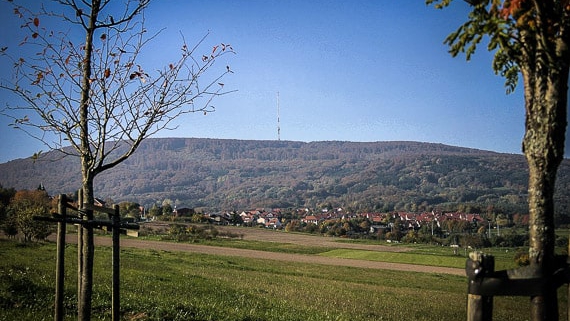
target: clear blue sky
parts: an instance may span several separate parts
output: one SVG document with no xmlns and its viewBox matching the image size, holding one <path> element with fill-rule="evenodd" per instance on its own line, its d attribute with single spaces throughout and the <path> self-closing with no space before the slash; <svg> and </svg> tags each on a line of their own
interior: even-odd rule
<svg viewBox="0 0 570 321">
<path fill-rule="evenodd" d="M 224 57 L 221 66 L 227 63 L 236 72 L 224 80 L 228 87 L 239 91 L 215 100 L 216 112 L 208 115 L 195 114 L 180 118 L 178 130 L 162 132 L 158 137 L 195 137 L 268 140 L 277 140 L 277 91 L 280 97 L 281 140 L 310 141 L 336 140 L 349 141 L 385 141 L 402 140 L 432 142 L 510 153 L 521 153 L 521 142 L 524 132 L 524 104 L 521 84 L 514 94 L 506 96 L 503 79 L 491 71 L 491 56 L 483 45 L 470 62 L 466 62 L 463 56 L 452 58 L 443 44 L 444 37 L 465 21 L 469 8 L 465 2 L 456 0 L 451 8 L 439 10 L 426 6 L 423 0 L 327 1 L 286 0 L 210 1 L 162 0 L 152 2 L 145 15 L 147 28 L 151 32 L 166 28 L 147 50 L 146 70 L 156 69 L 168 63 L 169 55 L 178 51 L 182 33 L 188 43 L 194 43 L 210 30 L 206 47 L 222 42 L 231 44 L 238 55 Z M 0 162 L 26 157 L 45 147 L 8 126 L 5 118 L 0 120 Z M 18 30 L 17 22 L 3 1 L 0 5 L 0 25 L 3 30 Z M 13 42 L 17 37 L 4 33 L 0 38 L 0 44 Z M 1 68 L 0 78 L 9 78 L 11 69 Z M 1 94 L 0 105 L 7 102 L 6 95 Z"/>
</svg>

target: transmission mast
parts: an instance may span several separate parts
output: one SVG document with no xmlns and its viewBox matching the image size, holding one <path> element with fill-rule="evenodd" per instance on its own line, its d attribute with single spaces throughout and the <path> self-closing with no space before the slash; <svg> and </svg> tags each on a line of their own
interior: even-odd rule
<svg viewBox="0 0 570 321">
<path fill-rule="evenodd" d="M 278 141 L 280 141 L 280 114 L 279 97 L 279 92 L 277 92 L 277 127 Z"/>
</svg>

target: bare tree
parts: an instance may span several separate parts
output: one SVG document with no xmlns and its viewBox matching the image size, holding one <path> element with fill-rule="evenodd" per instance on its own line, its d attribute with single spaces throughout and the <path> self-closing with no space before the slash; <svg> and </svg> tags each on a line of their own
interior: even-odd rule
<svg viewBox="0 0 570 321">
<path fill-rule="evenodd" d="M 570 64 L 570 2 L 566 0 L 464 0 L 472 6 L 468 19 L 456 32 L 451 33 L 445 41 L 450 47 L 453 56 L 464 52 L 468 60 L 486 35 L 489 40 L 488 49 L 494 52 L 493 70 L 506 78 L 507 92 L 514 91 L 520 73 L 524 81 L 525 115 L 525 134 L 522 145 L 529 167 L 529 187 L 530 237 L 529 260 L 537 275 L 551 275 L 557 267 L 554 252 L 555 243 L 554 222 L 554 197 L 556 174 L 564 154 L 564 143 L 567 124 L 568 92 L 568 84 Z M 558 320 L 557 293 L 553 287 L 543 295 L 533 297 L 531 307 L 531 320 Z M 435 3 L 436 7 L 441 8 L 448 6 L 453 0 L 426 0 L 427 4 Z"/>
<path fill-rule="evenodd" d="M 91 205 L 94 201 L 94 180 L 97 175 L 118 165 L 134 153 L 143 140 L 162 130 L 172 129 L 174 120 L 185 114 L 199 112 L 205 114 L 214 111 L 211 99 L 226 93 L 222 78 L 232 72 L 229 66 L 214 67 L 221 56 L 235 52 L 230 45 L 221 43 L 200 54 L 196 52 L 205 45 L 206 36 L 194 46 L 188 46 L 182 36 L 178 60 L 167 62 L 159 70 L 151 70 L 139 62 L 141 53 L 148 42 L 159 36 L 161 32 L 150 35 L 144 27 L 144 12 L 151 0 L 128 0 L 111 4 L 111 0 L 78 1 L 74 0 L 55 0 L 56 12 L 42 6 L 38 13 L 14 4 L 14 13 L 23 21 L 22 30 L 27 34 L 20 45 L 35 50 L 32 54 L 25 57 L 10 48 L 2 47 L 0 53 L 14 65 L 13 79 L 0 81 L 0 88 L 9 91 L 21 99 L 21 103 L 4 107 L 0 113 L 12 119 L 12 125 L 44 143 L 50 148 L 78 158 L 81 164 L 83 202 Z M 82 227 L 82 254 L 78 314 L 80 320 L 90 320 L 93 273 L 92 269 L 94 252 L 92 226 Z M 67 29 L 51 30 L 45 22 L 59 19 Z M 85 220 L 93 219 L 93 212 L 86 211 Z M 124 7 L 117 13 L 117 4 Z M 62 147 L 72 146 L 72 152 Z M 85 37 L 77 39 L 78 32 Z"/>
</svg>

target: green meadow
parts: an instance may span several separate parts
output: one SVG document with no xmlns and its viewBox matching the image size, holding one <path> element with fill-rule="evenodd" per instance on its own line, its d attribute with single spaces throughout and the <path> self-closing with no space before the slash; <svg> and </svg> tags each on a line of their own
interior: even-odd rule
<svg viewBox="0 0 570 321">
<path fill-rule="evenodd" d="M 459 276 L 344 267 L 165 251 L 124 248 L 121 252 L 121 312 L 123 320 L 315 320 L 464 320 L 466 316 L 466 278 Z M 26 244 L 0 239 L 0 320 L 53 320 L 53 308 L 56 248 L 54 243 Z M 93 320 L 111 320 L 111 249 L 106 247 L 96 247 L 93 304 Z M 419 264 L 454 266 L 465 259 L 457 257 L 437 258 L 442 255 L 418 249 L 418 253 L 363 253 L 359 251 L 324 249 L 319 255 L 327 255 Z M 529 298 L 513 297 L 496 297 L 494 309 L 494 320 L 528 320 Z M 66 245 L 66 283 L 65 298 L 66 320 L 76 320 L 76 246 Z M 560 311 L 566 311 L 566 287 L 560 288 Z M 307 255 L 318 255 L 316 249 L 311 249 Z M 246 243 L 240 241 L 239 247 L 247 247 Z M 303 252 L 302 248 L 287 250 Z M 260 246 L 252 242 L 252 249 Z M 561 313 L 561 320 L 567 317 Z"/>
<path fill-rule="evenodd" d="M 459 254 L 454 254 L 452 250 L 448 247 L 442 247 L 421 245 L 423 246 L 412 246 L 412 251 L 402 252 L 385 252 L 345 249 L 344 248 L 332 249 L 319 254 L 323 256 L 384 262 L 389 262 L 410 264 L 432 266 L 456 268 L 464 269 L 468 253 L 461 249 Z M 517 250 L 515 249 L 485 249 L 482 253 L 494 255 L 496 261 L 495 266 L 495 270 L 513 269 L 517 267 L 513 258 Z M 404 246 L 410 247 L 408 244 Z"/>
</svg>

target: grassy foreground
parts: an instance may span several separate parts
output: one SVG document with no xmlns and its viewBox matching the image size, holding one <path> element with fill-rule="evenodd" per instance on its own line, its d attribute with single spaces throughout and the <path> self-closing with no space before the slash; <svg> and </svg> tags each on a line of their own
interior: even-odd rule
<svg viewBox="0 0 570 321">
<path fill-rule="evenodd" d="M 314 320 L 465 320 L 466 300 L 466 278 L 441 274 L 425 274 L 272 261 L 153 250 L 123 249 L 121 255 L 121 309 L 124 320 Z M 22 245 L 13 241 L 0 240 L 0 320 L 52 320 L 55 277 L 55 244 Z M 96 250 L 93 304 L 93 320 L 110 320 L 111 286 L 111 249 L 99 246 Z M 499 320 L 528 320 L 528 298 L 501 297 L 495 299 L 494 319 Z M 76 246 L 68 245 L 66 252 L 66 320 L 76 320 Z M 560 309 L 567 309 L 563 296 Z"/>
</svg>

